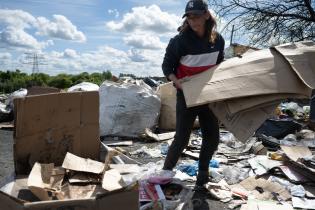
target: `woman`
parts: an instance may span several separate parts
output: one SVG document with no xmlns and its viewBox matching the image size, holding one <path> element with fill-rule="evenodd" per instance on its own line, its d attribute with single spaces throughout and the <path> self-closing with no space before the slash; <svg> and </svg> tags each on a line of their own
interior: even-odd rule
<svg viewBox="0 0 315 210">
<path fill-rule="evenodd" d="M 219 141 L 219 127 L 217 119 L 207 105 L 203 105 L 190 108 L 187 108 L 181 85 L 180 79 L 189 76 L 200 73 L 222 62 L 224 58 L 224 40 L 222 36 L 215 31 L 216 27 L 216 21 L 209 12 L 207 3 L 201 0 L 190 0 L 186 6 L 183 25 L 179 29 L 179 34 L 170 40 L 167 48 L 162 66 L 163 72 L 168 79 L 172 81 L 177 89 L 176 122 L 176 133 L 175 138 L 170 147 L 163 168 L 165 170 L 172 170 L 175 166 L 182 152 L 188 144 L 190 135 L 195 119 L 198 116 L 202 134 L 202 142 L 199 160 L 199 169 L 197 177 L 196 185 L 201 187 L 209 181 L 209 162 L 217 148 Z"/>
</svg>

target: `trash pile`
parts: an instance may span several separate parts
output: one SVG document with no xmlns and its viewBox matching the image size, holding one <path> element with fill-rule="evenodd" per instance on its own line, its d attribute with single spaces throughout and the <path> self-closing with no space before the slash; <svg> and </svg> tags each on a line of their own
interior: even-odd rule
<svg viewBox="0 0 315 210">
<path fill-rule="evenodd" d="M 309 147 L 303 146 L 290 146 L 280 145 L 279 149 L 271 148 L 273 151 L 263 145 L 263 142 L 256 137 L 252 137 L 244 143 L 238 141 L 229 131 L 221 130 L 220 134 L 220 142 L 218 150 L 209 164 L 210 182 L 205 185 L 211 195 L 204 200 L 219 200 L 227 205 L 231 210 L 240 207 L 243 209 L 271 209 L 275 208 L 288 209 L 298 208 L 315 209 L 315 189 L 314 185 L 315 177 L 315 159 Z M 166 179 L 170 182 L 175 182 L 186 189 L 190 197 L 185 203 L 179 204 L 175 207 L 169 209 L 193 209 L 193 188 L 198 170 L 198 161 L 201 138 L 197 129 L 191 136 L 189 145 L 183 153 L 183 156 L 177 165 L 176 169 L 171 172 L 161 170 L 163 163 L 163 158 L 169 144 L 173 140 L 167 140 L 162 143 L 156 143 L 156 147 L 152 148 L 145 147 L 127 154 L 139 161 L 148 158 L 155 158 L 160 161 L 146 163 L 140 166 L 150 168 L 150 175 L 143 175 L 139 182 L 140 199 L 141 209 L 150 209 L 154 206 L 160 206 L 160 209 L 168 208 L 165 186 Z M 315 141 L 315 132 L 310 130 L 303 129 L 290 136 L 300 136 L 300 140 L 311 141 Z M 152 194 L 152 176 L 159 179 L 159 186 L 155 186 Z M 140 185 L 146 185 L 149 181 L 150 187 L 145 188 Z M 151 199 L 147 199 L 147 195 L 142 198 L 142 194 L 148 194 Z M 184 196 L 179 193 L 177 196 Z M 183 200 L 188 197 L 182 197 Z"/>
<path fill-rule="evenodd" d="M 15 98 L 21 98 L 26 96 L 27 92 L 27 90 L 25 89 L 21 89 L 7 95 L 5 94 L 0 95 L 0 128 L 8 126 L 5 124 L 1 124 L 4 122 L 9 122 L 13 121 L 13 112 L 14 108 L 13 101 Z"/>
<path fill-rule="evenodd" d="M 221 201 L 231 209 L 239 208 L 243 210 L 259 209 L 266 210 L 279 208 L 286 210 L 296 208 L 315 209 L 315 134 L 307 125 L 310 117 L 310 106 L 292 101 L 282 101 L 288 98 L 310 98 L 310 87 L 315 86 L 315 81 L 309 71 L 313 64 L 306 69 L 301 68 L 301 58 L 308 57 L 302 62 L 310 62 L 310 56 L 314 51 L 314 43 L 303 42 L 254 52 L 243 57 L 229 60 L 216 67 L 214 72 L 208 71 L 184 81 L 183 86 L 187 107 L 207 103 L 222 124 L 220 128 L 220 144 L 209 165 L 210 182 L 205 185 L 204 199 L 197 201 L 193 198 L 202 138 L 197 119 L 187 147 L 173 171 L 162 170 L 164 159 L 174 138 L 176 122 L 176 90 L 171 83 L 162 84 L 148 78 L 144 81 L 130 79 L 116 82 L 106 81 L 100 86 L 88 83 L 83 83 L 69 89 L 67 93 L 47 95 L 45 100 L 35 100 L 37 96 L 29 98 L 31 102 L 23 104 L 43 103 L 50 108 L 40 110 L 43 116 L 37 115 L 35 108 L 30 114 L 21 108 L 19 120 L 26 120 L 21 123 L 24 128 L 17 128 L 15 139 L 17 159 L 16 167 L 32 166 L 27 182 L 28 189 L 40 200 L 92 199 L 97 200 L 113 193 L 133 192 L 122 199 L 137 205 L 128 209 L 155 210 L 188 210 L 211 200 Z M 30 140 L 41 149 L 30 155 L 26 150 L 35 151 L 27 145 Z M 257 68 L 248 68 L 247 63 L 255 64 Z M 28 116 L 33 123 L 25 123 Z M 60 155 L 65 155 L 64 159 L 60 162 Z M 83 156 L 93 155 L 91 160 Z M 58 163 L 49 160 L 54 158 Z M 100 151 L 100 159 L 96 158 Z M 291 57 L 293 51 L 296 57 Z"/>
</svg>

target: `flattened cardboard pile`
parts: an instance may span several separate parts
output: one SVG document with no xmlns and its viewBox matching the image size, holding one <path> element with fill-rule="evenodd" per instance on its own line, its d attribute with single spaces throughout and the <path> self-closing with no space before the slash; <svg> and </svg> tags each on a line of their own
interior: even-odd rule
<svg viewBox="0 0 315 210">
<path fill-rule="evenodd" d="M 123 181 L 119 171 L 115 169 L 112 169 L 105 171 L 105 165 L 104 163 L 89 159 L 85 159 L 69 153 L 68 152 L 61 167 L 54 167 L 54 163 L 46 164 L 35 163 L 31 172 L 28 178 L 27 185 L 30 190 L 35 196 L 44 201 L 49 200 L 79 199 L 82 199 L 94 197 L 98 194 L 104 194 L 104 193 L 121 189 L 128 186 Z"/>
<path fill-rule="evenodd" d="M 289 98 L 310 98 L 311 90 L 315 88 L 315 43 L 311 41 L 288 44 L 279 46 L 246 54 L 240 58 L 232 58 L 209 70 L 195 76 L 190 77 L 183 82 L 183 89 L 186 101 L 188 107 L 209 103 L 210 108 L 227 129 L 233 133 L 239 140 L 244 141 L 248 139 L 266 119 L 272 115 L 276 107 L 282 99 Z"/>
<path fill-rule="evenodd" d="M 99 92 L 75 92 L 73 93 L 63 93 L 29 96 L 15 100 L 15 121 L 14 144 L 15 175 L 0 187 L 0 201 L 2 210 L 29 209 L 43 209 L 106 210 L 115 209 L 122 210 L 127 209 L 138 210 L 138 201 L 139 195 L 137 186 L 133 184 L 123 185 L 119 172 L 114 169 L 108 170 L 107 166 L 111 158 L 107 157 L 107 162 L 99 162 L 100 158 L 99 117 Z"/>
</svg>

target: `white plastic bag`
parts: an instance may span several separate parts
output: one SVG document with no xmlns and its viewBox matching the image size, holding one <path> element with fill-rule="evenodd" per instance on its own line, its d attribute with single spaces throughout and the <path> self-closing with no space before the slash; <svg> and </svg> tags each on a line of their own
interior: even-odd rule
<svg viewBox="0 0 315 210">
<path fill-rule="evenodd" d="M 100 95 L 100 135 L 103 136 L 112 135 L 116 136 L 137 137 L 145 132 L 145 128 L 153 128 L 157 123 L 161 105 L 160 99 L 149 86 L 142 81 L 137 81 L 137 84 L 127 83 L 117 83 L 109 81 L 105 81 L 101 86 L 99 91 Z"/>
<path fill-rule="evenodd" d="M 69 92 L 84 91 L 97 91 L 99 90 L 99 86 L 96 84 L 88 82 L 83 82 L 81 83 L 80 83 L 71 87 L 66 91 Z"/>
<path fill-rule="evenodd" d="M 28 91 L 27 90 L 27 89 L 22 88 L 18 90 L 13 92 L 14 93 L 11 93 L 5 103 L 8 107 L 6 107 L 12 110 L 14 109 L 13 100 L 16 98 L 22 98 L 26 96 Z"/>
</svg>

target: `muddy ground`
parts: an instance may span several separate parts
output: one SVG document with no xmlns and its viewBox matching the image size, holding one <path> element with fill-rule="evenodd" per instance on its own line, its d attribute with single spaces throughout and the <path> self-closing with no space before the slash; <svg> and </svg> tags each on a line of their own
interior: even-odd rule
<svg viewBox="0 0 315 210">
<path fill-rule="evenodd" d="M 4 180 L 5 178 L 14 172 L 13 151 L 13 131 L 9 130 L 0 130 L 0 185 Z M 223 210 L 228 209 L 227 205 L 221 202 L 214 200 L 207 200 L 208 204 L 205 204 L 202 208 L 198 208 L 198 209 L 203 210 L 209 210 L 207 209 L 216 210 Z M 152 143 L 136 142 L 131 146 L 126 149 L 128 151 L 134 151 L 140 148 L 145 145 L 149 147 L 153 147 L 157 146 L 157 143 Z M 152 161 L 157 161 L 160 159 L 138 159 L 139 162 L 146 163 Z"/>
</svg>

